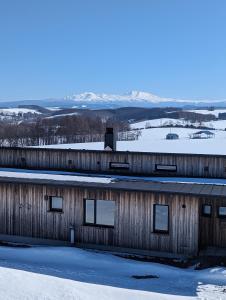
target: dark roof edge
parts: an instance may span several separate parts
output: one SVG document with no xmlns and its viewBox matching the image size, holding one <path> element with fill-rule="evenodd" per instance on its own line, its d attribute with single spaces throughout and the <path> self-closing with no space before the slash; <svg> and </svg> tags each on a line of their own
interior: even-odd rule
<svg viewBox="0 0 226 300">
<path fill-rule="evenodd" d="M 50 151 L 73 152 L 78 152 L 97 153 L 109 153 L 109 151 L 103 150 L 95 150 L 77 149 L 73 149 L 67 148 L 69 149 L 51 148 L 47 148 L 31 147 L 9 147 L 1 146 L 0 149 L 9 150 L 19 150 L 24 151 L 22 150 L 37 151 Z M 161 155 L 186 156 L 191 156 L 196 157 L 200 156 L 207 157 L 221 157 L 226 158 L 226 153 L 225 155 L 221 154 L 211 154 L 183 153 L 175 153 L 155 152 L 150 152 L 132 151 L 111 151 L 110 153 L 130 154 L 135 155 L 139 154 L 142 155 Z"/>
<path fill-rule="evenodd" d="M 209 184 L 183 183 L 159 182 L 131 182 L 127 181 L 123 182 L 114 182 L 106 184 L 87 182 L 65 181 L 54 180 L 46 179 L 32 179 L 4 177 L 0 177 L 0 183 L 15 184 L 41 185 L 48 186 L 78 188 L 97 189 L 106 190 L 110 189 L 110 190 L 134 192 L 140 192 L 159 193 L 180 195 L 205 197 L 226 197 L 226 186 L 225 191 L 221 192 L 214 192 L 214 187 L 221 187 L 225 187 L 223 185 Z M 202 192 L 203 188 L 207 186 L 211 188 L 211 192 Z M 196 187 L 196 192 L 192 191 L 192 187 Z M 184 187 L 187 191 L 182 190 Z M 191 188 L 188 189 L 189 185 Z M 197 190 L 198 186 L 198 192 Z"/>
</svg>

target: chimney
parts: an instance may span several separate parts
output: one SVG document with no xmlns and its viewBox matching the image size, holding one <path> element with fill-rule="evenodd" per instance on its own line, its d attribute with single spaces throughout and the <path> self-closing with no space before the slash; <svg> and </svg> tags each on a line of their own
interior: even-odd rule
<svg viewBox="0 0 226 300">
<path fill-rule="evenodd" d="M 105 150 L 114 151 L 116 151 L 116 141 L 115 136 L 113 130 L 113 128 L 106 128 L 105 136 L 104 147 Z"/>
</svg>

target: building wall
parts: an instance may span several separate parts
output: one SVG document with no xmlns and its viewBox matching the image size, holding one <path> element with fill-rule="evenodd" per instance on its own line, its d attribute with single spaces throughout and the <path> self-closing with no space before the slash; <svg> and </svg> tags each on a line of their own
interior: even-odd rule
<svg viewBox="0 0 226 300">
<path fill-rule="evenodd" d="M 175 195 L 151 193 L 88 189 L 84 188 L 60 188 L 49 186 L 0 183 L 0 234 L 5 234 L 27 236 L 32 237 L 65 240 L 69 240 L 69 232 L 70 226 L 75 226 L 75 238 L 77 242 L 84 243 L 90 243 L 151 250 L 167 251 L 177 253 L 196 254 L 198 250 L 198 202 L 196 197 L 189 197 L 181 195 Z M 83 198 L 110 200 L 116 200 L 115 224 L 114 228 L 110 228 L 87 226 L 83 226 Z M 153 233 L 153 204 L 165 204 L 169 205 L 169 234 L 161 234 Z M 52 196 L 61 196 L 64 198 L 63 203 L 63 213 L 49 212 L 49 201 L 46 199 L 45 195 Z"/>
<path fill-rule="evenodd" d="M 225 216 L 224 218 L 218 216 L 218 210 L 219 206 L 226 207 L 226 199 L 224 198 L 215 198 L 214 201 L 210 198 L 202 198 L 200 202 L 200 212 L 202 212 L 202 205 L 206 204 L 207 205 L 211 205 L 211 209 L 212 211 L 210 216 L 205 216 L 200 213 L 200 219 L 199 230 L 200 238 L 199 236 L 200 242 L 200 248 L 215 247 L 219 247 L 226 248 L 226 220 Z"/>
<path fill-rule="evenodd" d="M 226 156 L 195 155 L 187 154 L 172 154 L 150 153 L 126 152 L 72 150 L 21 148 L 0 148 L 0 167 L 13 167 L 45 169 L 58 169 L 78 171 L 85 171 L 102 172 L 126 174 L 130 175 L 135 174 L 139 174 L 167 176 L 207 177 L 220 178 L 226 178 Z M 177 172 L 156 171 L 155 168 L 156 164 L 171 165 L 177 165 Z M 129 164 L 129 169 L 110 168 L 110 162 L 123 163 Z"/>
</svg>

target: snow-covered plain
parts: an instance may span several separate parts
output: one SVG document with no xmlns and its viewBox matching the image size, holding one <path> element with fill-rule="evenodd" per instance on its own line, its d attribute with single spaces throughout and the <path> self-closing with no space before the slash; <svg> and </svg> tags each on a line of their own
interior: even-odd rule
<svg viewBox="0 0 226 300">
<path fill-rule="evenodd" d="M 188 153 L 209 154 L 213 154 L 226 155 L 226 131 L 222 131 L 214 130 L 211 132 L 215 133 L 215 138 L 205 139 L 190 139 L 189 135 L 198 131 L 194 129 L 178 128 L 154 128 L 150 129 L 145 129 L 141 130 L 142 134 L 138 140 L 132 141 L 117 141 L 117 150 L 122 151 L 129 151 L 152 152 L 175 153 Z M 50 145 L 41 147 L 45 148 L 74 149 L 99 150 L 104 150 L 104 142 L 95 142 L 93 143 L 86 143 L 64 144 Z M 166 140 L 165 138 L 167 133 L 171 132 L 179 135 L 179 140 Z"/>
<path fill-rule="evenodd" d="M 79 113 L 77 112 L 73 112 L 73 113 L 62 114 L 58 114 L 51 116 L 45 118 L 47 119 L 57 118 L 61 117 L 70 116 L 79 115 Z"/>
<path fill-rule="evenodd" d="M 0 108 L 0 113 L 4 114 L 5 115 L 14 115 L 12 114 L 18 115 L 19 113 L 23 114 L 28 113 L 34 113 L 39 114 L 41 113 L 37 111 L 37 110 L 25 108 L 2 108 L 1 110 Z"/>
<path fill-rule="evenodd" d="M 217 121 L 203 122 L 202 124 L 207 127 L 216 129 L 221 130 L 225 130 L 226 128 L 226 120 L 215 120 Z"/>
<path fill-rule="evenodd" d="M 198 109 L 196 110 L 189 110 L 187 111 L 196 113 L 205 114 L 211 114 L 217 117 L 218 117 L 219 113 L 225 113 L 226 111 L 226 109 L 222 109 L 208 110 L 202 109 Z"/>
<path fill-rule="evenodd" d="M 44 107 L 47 109 L 51 111 L 58 111 L 62 109 L 59 107 Z"/>
<path fill-rule="evenodd" d="M 211 300 L 222 299 L 226 299 L 226 269 L 222 267 L 218 267 L 199 271 L 194 270 L 194 268 L 182 269 L 155 263 L 141 262 L 120 258 L 108 253 L 97 252 L 67 247 L 37 247 L 28 248 L 20 248 L 0 247 L 0 299 L 9 300 L 26 300 L 30 299 L 49 300 L 57 300 L 61 299 L 76 300 L 148 300 L 175 300 L 206 299 Z M 138 280 L 131 277 L 134 275 L 156 275 L 160 278 L 150 279 L 142 279 Z"/>
<path fill-rule="evenodd" d="M 206 127 L 221 130 L 225 130 L 226 126 L 226 120 L 216 120 L 205 122 L 195 122 L 187 121 L 182 119 L 164 118 L 160 118 L 158 119 L 148 120 L 134 123 L 130 125 L 132 129 L 141 129 L 150 127 L 154 127 L 173 126 L 177 125 L 181 126 L 192 125 L 197 127 L 201 125 Z"/>
<path fill-rule="evenodd" d="M 182 126 L 187 124 L 191 124 L 191 122 L 188 122 L 182 119 L 166 118 L 158 118 L 160 119 L 155 119 L 142 121 L 131 124 L 130 125 L 131 128 L 134 129 L 141 129 L 149 127 L 159 127 L 171 125 L 182 125 Z"/>
</svg>

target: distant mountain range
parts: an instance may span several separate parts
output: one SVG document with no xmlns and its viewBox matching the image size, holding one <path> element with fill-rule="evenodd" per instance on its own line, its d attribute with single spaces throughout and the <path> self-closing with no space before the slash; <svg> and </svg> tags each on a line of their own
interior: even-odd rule
<svg viewBox="0 0 226 300">
<path fill-rule="evenodd" d="M 183 103 L 199 102 L 201 101 L 188 100 L 184 100 L 168 98 L 163 98 L 153 94 L 147 92 L 139 91 L 131 91 L 131 92 L 123 94 L 111 94 L 99 93 L 87 92 L 79 94 L 75 94 L 71 96 L 65 97 L 65 99 L 77 101 L 94 102 L 119 102 L 123 101 L 128 102 L 133 102 L 135 101 L 148 103 L 155 104 L 172 102 Z"/>
<path fill-rule="evenodd" d="M 87 92 L 66 97 L 65 99 L 74 100 L 74 101 L 97 102 L 119 102 L 123 101 L 128 102 L 133 102 L 135 101 L 152 103 L 167 102 L 173 100 L 171 99 L 167 99 L 154 95 L 150 93 L 139 91 L 131 91 L 131 92 L 123 94 L 113 94 L 99 93 Z"/>
<path fill-rule="evenodd" d="M 216 101 L 208 100 L 188 100 L 182 99 L 164 98 L 147 92 L 139 91 L 133 91 L 123 94 L 113 94 L 97 93 L 87 92 L 79 94 L 75 94 L 71 96 L 65 97 L 66 100 L 75 101 L 75 103 L 79 105 L 82 103 L 87 106 L 94 105 L 102 106 L 123 107 L 128 106 L 151 107 L 182 107 L 186 106 L 203 107 L 215 105 L 214 106 L 226 107 L 226 100 L 214 100 Z"/>
<path fill-rule="evenodd" d="M 163 98 L 159 96 L 146 92 L 140 91 L 133 91 L 123 94 L 111 94 L 101 93 L 85 92 L 80 94 L 76 94 L 60 99 L 25 100 L 19 101 L 0 102 L 0 107 L 16 107 L 19 105 L 37 105 L 45 107 L 51 107 L 55 106 L 62 107 L 84 108 L 97 109 L 127 107 L 143 107 L 147 108 L 158 107 L 187 107 L 191 108 L 202 107 L 208 107 L 212 106 L 217 107 L 226 107 L 226 100 L 214 100 L 216 101 L 208 100 L 190 100 L 167 98 Z"/>
</svg>

